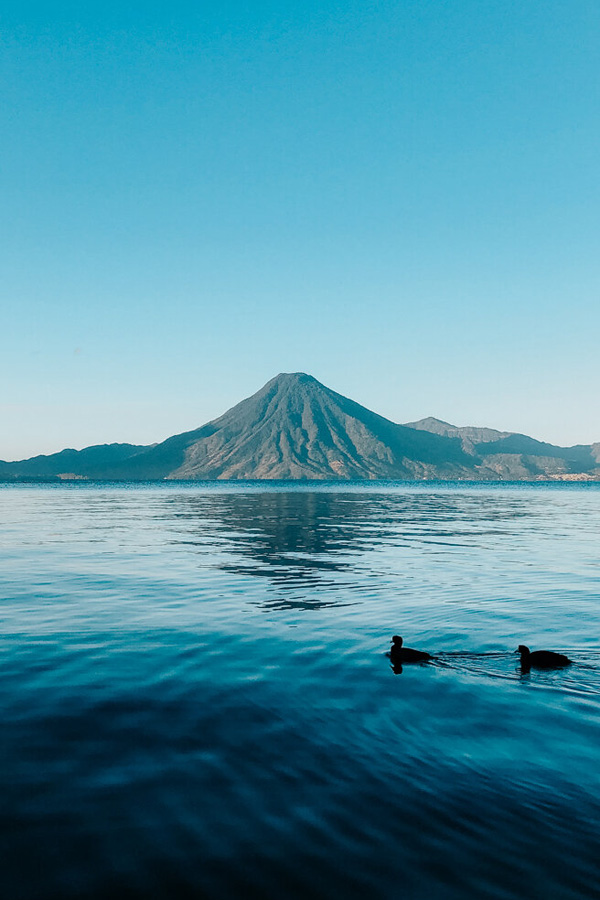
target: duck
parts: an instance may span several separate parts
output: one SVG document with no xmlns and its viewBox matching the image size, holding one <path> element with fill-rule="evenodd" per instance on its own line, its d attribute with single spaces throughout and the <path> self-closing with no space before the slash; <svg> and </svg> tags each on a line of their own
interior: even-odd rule
<svg viewBox="0 0 600 900">
<path fill-rule="evenodd" d="M 522 668 L 528 668 L 532 667 L 541 668 L 548 668 L 563 667 L 571 664 L 572 662 L 567 656 L 556 652 L 543 650 L 531 652 L 527 646 L 520 644 L 516 652 L 520 654 Z"/>
<path fill-rule="evenodd" d="M 433 658 L 429 653 L 411 648 L 403 647 L 403 640 L 401 636 L 395 635 L 392 638 L 392 645 L 390 651 L 390 658 L 392 663 L 396 665 L 400 665 L 404 663 L 419 662 L 429 661 Z"/>
</svg>

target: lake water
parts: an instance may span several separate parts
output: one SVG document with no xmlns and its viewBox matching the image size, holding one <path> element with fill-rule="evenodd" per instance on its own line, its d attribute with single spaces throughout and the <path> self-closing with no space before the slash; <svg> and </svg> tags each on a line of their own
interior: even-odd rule
<svg viewBox="0 0 600 900">
<path fill-rule="evenodd" d="M 0 895 L 10 900 L 70 900 L 74 898 L 384 898 L 585 898 L 599 895 L 600 874 L 600 485 L 263 485 L 80 485 L 14 486 L 0 488 L 2 648 L 0 660 Z M 521 672 L 514 650 L 519 643 L 568 653 L 575 663 L 566 670 Z M 393 633 L 438 657 L 395 675 L 385 654 Z"/>
</svg>

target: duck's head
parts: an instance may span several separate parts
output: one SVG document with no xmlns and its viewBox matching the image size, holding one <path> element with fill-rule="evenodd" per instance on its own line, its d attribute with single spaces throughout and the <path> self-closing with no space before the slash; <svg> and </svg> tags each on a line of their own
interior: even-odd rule
<svg viewBox="0 0 600 900">
<path fill-rule="evenodd" d="M 527 656 L 531 653 L 528 647 L 524 645 L 519 645 L 518 649 L 515 652 L 519 653 L 522 656 Z"/>
<path fill-rule="evenodd" d="M 402 637 L 397 635 L 392 636 L 392 644 L 397 647 L 402 647 L 403 641 Z"/>
</svg>

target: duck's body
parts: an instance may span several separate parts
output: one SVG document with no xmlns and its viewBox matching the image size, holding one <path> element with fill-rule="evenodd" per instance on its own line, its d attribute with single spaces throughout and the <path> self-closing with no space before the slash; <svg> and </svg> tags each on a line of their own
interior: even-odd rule
<svg viewBox="0 0 600 900">
<path fill-rule="evenodd" d="M 433 659 L 429 653 L 411 648 L 403 647 L 403 641 L 402 637 L 395 635 L 392 639 L 392 645 L 390 651 L 390 659 L 394 665 L 400 665 L 406 663 L 427 661 Z"/>
<path fill-rule="evenodd" d="M 551 651 L 542 650 L 531 652 L 527 646 L 520 645 L 517 651 L 520 655 L 521 659 L 521 664 L 523 668 L 552 668 L 563 667 L 571 664 L 571 660 L 565 655 Z"/>
</svg>

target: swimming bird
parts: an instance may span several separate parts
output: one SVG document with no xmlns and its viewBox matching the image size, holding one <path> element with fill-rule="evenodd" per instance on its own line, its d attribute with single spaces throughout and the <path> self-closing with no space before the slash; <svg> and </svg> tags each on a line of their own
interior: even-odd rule
<svg viewBox="0 0 600 900">
<path fill-rule="evenodd" d="M 403 647 L 403 641 L 402 636 L 394 635 L 392 639 L 392 644 L 390 652 L 390 656 L 391 662 L 395 665 L 400 665 L 404 663 L 429 661 L 433 658 L 429 653 L 411 648 Z"/>
<path fill-rule="evenodd" d="M 563 667 L 571 664 L 571 660 L 567 656 L 551 651 L 544 650 L 531 652 L 527 646 L 519 645 L 516 652 L 520 654 L 521 658 L 521 666 L 527 669 L 531 667 L 542 668 L 548 668 Z"/>
</svg>

